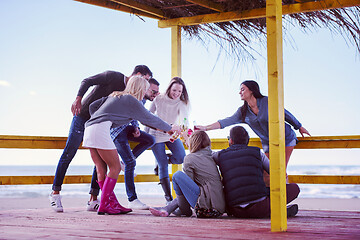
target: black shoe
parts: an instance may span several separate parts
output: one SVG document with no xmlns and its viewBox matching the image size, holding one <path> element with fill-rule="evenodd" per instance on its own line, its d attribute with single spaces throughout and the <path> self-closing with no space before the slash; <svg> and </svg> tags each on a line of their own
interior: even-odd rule
<svg viewBox="0 0 360 240">
<path fill-rule="evenodd" d="M 288 205 L 287 208 L 287 217 L 294 217 L 298 212 L 298 205 L 296 204 L 290 204 L 292 205 Z"/>
<path fill-rule="evenodd" d="M 168 159 L 168 164 L 172 164 L 172 162 L 170 161 L 172 154 L 173 153 L 168 153 L 166 154 Z"/>
<path fill-rule="evenodd" d="M 154 173 L 157 177 L 158 175 L 158 165 L 156 165 L 156 167 L 154 169 Z"/>
</svg>

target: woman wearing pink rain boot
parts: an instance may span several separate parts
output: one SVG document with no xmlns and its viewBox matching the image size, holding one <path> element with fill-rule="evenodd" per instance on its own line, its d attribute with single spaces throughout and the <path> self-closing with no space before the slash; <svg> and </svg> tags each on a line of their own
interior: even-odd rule
<svg viewBox="0 0 360 240">
<path fill-rule="evenodd" d="M 131 209 L 121 206 L 117 200 L 113 191 L 117 181 L 121 168 L 120 161 L 115 145 L 110 136 L 110 128 L 124 125 L 134 119 L 139 121 L 145 125 L 171 133 L 175 131 L 180 131 L 179 126 L 171 126 L 154 115 L 147 110 L 140 101 L 143 99 L 146 92 L 150 85 L 146 79 L 139 75 L 136 75 L 130 78 L 124 91 L 120 92 L 114 92 L 107 97 L 97 100 L 90 105 L 90 109 L 91 118 L 85 124 L 84 139 L 83 146 L 90 149 L 91 156 L 96 166 L 98 178 L 98 182 L 102 192 L 100 204 L 98 211 L 98 215 L 110 214 L 108 215 L 124 214 L 132 211 Z M 109 167 L 109 172 L 106 171 Z"/>
</svg>

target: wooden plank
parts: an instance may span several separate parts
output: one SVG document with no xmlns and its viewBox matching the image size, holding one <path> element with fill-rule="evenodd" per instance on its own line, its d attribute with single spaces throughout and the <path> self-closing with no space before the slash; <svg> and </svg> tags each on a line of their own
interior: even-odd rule
<svg viewBox="0 0 360 240">
<path fill-rule="evenodd" d="M 119 4 L 115 2 L 106 0 L 74 0 L 76 1 L 93 5 L 103 7 L 110 9 L 119 11 L 132 14 L 150 18 L 156 19 L 158 20 L 163 18 L 161 17 L 138 10 L 125 6 Z"/>
<path fill-rule="evenodd" d="M 181 27 L 177 26 L 175 26 L 171 28 L 171 77 L 181 77 L 181 31 Z"/>
<path fill-rule="evenodd" d="M 285 174 L 286 170 L 285 162 L 285 133 L 284 112 L 284 99 L 283 76 L 282 24 L 282 0 L 267 0 L 266 5 L 267 44 L 268 78 L 268 97 L 269 119 L 269 126 L 270 168 L 270 194 L 271 216 L 271 232 L 283 232 L 287 230 L 286 194 L 286 178 Z"/>
<path fill-rule="evenodd" d="M 345 175 L 336 176 L 334 175 L 289 175 L 288 178 L 290 183 L 307 184 L 360 184 L 360 176 L 356 175 L 349 176 Z M 53 182 L 54 176 L 0 176 L 0 185 L 25 185 L 48 184 L 52 184 Z M 90 183 L 92 175 L 67 175 L 64 180 L 64 184 L 77 184 Z M 151 174 L 143 174 L 135 176 L 135 182 L 158 182 L 159 180 L 158 176 Z M 124 175 L 120 175 L 117 182 L 124 183 Z M 170 174 L 170 179 L 172 178 L 172 174 Z M 177 166 L 182 166 L 180 165 L 174 165 Z"/>
<path fill-rule="evenodd" d="M 160 9 L 159 9 L 146 5 L 140 3 L 132 0 L 110 0 L 113 2 L 118 3 L 124 6 L 141 11 L 142 12 L 150 14 L 160 18 L 165 18 L 165 16 L 164 12 Z"/>
<path fill-rule="evenodd" d="M 342 176 L 336 175 L 337 176 L 329 175 L 289 175 L 288 178 L 290 183 L 307 184 L 360 184 L 360 176 L 352 176 L 340 175 Z"/>
<path fill-rule="evenodd" d="M 206 0 L 205 0 L 187 0 L 187 1 L 198 5 L 218 12 L 223 12 L 224 10 L 224 6 L 220 4 L 210 1 Z"/>
<path fill-rule="evenodd" d="M 182 48 L 181 41 L 181 27 L 179 26 L 175 26 L 171 28 L 171 76 L 174 77 L 181 77 L 182 73 L 182 69 L 181 54 L 182 53 L 181 48 Z M 174 173 L 177 171 L 182 170 L 182 165 L 173 164 L 172 167 L 172 173 Z M 176 198 L 176 194 L 173 187 L 172 188 L 172 193 L 171 193 L 174 198 Z M 184 143 L 184 147 L 187 148 L 185 144 Z"/>
<path fill-rule="evenodd" d="M 253 239 L 301 240 L 309 239 L 313 240 L 336 239 L 342 239 L 353 240 L 360 239 L 360 230 L 359 226 L 360 218 L 359 211 L 315 210 L 304 210 L 300 204 L 297 217 L 288 219 L 288 233 L 274 233 L 269 231 L 270 219 L 240 219 L 227 217 L 225 213 L 221 218 L 208 219 L 193 217 L 155 217 L 147 210 L 135 210 L 127 215 L 107 216 L 99 216 L 95 213 L 89 213 L 84 207 L 85 198 L 72 198 L 68 196 L 63 198 L 64 213 L 56 213 L 52 211 L 46 198 L 22 198 L 14 199 L 2 198 L 0 202 L 2 207 L 0 225 L 1 239 L 43 239 L 50 238 L 54 240 L 75 239 L 135 239 L 140 240 L 157 239 L 161 240 L 168 239 Z M 359 202 L 353 199 L 323 199 L 324 205 L 342 206 L 349 203 L 354 204 Z M 163 206 L 164 198 L 149 198 L 141 195 L 141 200 L 145 202 L 150 206 Z M 120 203 L 126 203 L 125 193 L 116 193 Z"/>
<path fill-rule="evenodd" d="M 165 28 L 175 26 L 186 26 L 203 24 L 243 20 L 249 19 L 264 18 L 266 17 L 266 8 L 259 8 L 257 9 L 248 10 L 240 12 L 229 12 L 209 14 L 199 15 L 190 17 L 186 17 L 163 20 L 158 21 L 158 28 Z M 322 0 L 324 1 L 311 2 L 307 2 L 285 5 L 283 7 L 282 14 L 285 15 L 305 12 L 309 12 L 325 10 L 339 8 L 351 7 L 360 5 L 360 0 Z"/>
<path fill-rule="evenodd" d="M 0 135 L 0 148 L 37 149 L 63 149 L 65 146 L 67 138 L 65 137 L 55 137 L 33 136 Z M 299 142 L 295 148 L 298 149 L 331 149 L 360 148 L 360 135 L 352 135 L 348 136 L 329 136 L 307 137 L 298 137 Z M 211 139 L 212 143 L 212 149 L 224 149 L 228 147 L 228 140 L 225 138 L 218 138 L 214 139 Z M 256 146 L 262 149 L 262 146 L 259 138 L 250 138 L 249 145 L 252 146 Z M 134 147 L 139 143 L 130 142 L 130 147 Z M 81 150 L 85 148 L 80 147 Z"/>
<path fill-rule="evenodd" d="M 54 176 L 0 176 L 0 185 L 26 185 L 47 184 L 52 184 L 53 182 Z M 91 183 L 91 181 L 92 175 L 67 175 L 64 180 L 64 184 L 74 184 Z M 140 174 L 142 175 L 138 175 L 134 178 L 135 182 L 158 182 L 159 180 L 158 176 L 157 176 L 153 174 Z M 118 181 L 116 182 L 123 183 L 124 183 L 124 175 L 119 175 Z M 172 176 L 171 174 L 170 177 Z"/>
</svg>

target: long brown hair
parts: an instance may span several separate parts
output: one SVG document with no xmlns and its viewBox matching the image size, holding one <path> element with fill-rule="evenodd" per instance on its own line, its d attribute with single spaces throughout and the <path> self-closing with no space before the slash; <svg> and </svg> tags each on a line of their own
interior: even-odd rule
<svg viewBox="0 0 360 240">
<path fill-rule="evenodd" d="M 184 81 L 179 77 L 175 77 L 173 78 L 172 78 L 166 91 L 166 94 L 169 98 L 170 96 L 170 91 L 172 86 L 176 83 L 182 85 L 183 89 L 180 98 L 181 101 L 185 102 L 186 106 L 188 104 L 189 100 L 188 92 L 187 91 Z"/>
<path fill-rule="evenodd" d="M 205 131 L 204 131 L 198 130 L 200 131 L 195 131 L 191 136 L 189 140 L 189 149 L 190 153 L 193 153 L 198 151 L 209 146 L 211 146 L 211 141 L 209 137 Z"/>
</svg>

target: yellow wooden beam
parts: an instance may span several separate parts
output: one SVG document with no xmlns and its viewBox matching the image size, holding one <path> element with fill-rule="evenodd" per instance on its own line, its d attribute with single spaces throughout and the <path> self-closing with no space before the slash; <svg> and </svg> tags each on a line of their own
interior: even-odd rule
<svg viewBox="0 0 360 240">
<path fill-rule="evenodd" d="M 110 0 L 110 1 L 121 4 L 121 5 L 134 9 L 138 10 L 142 12 L 150 14 L 156 16 L 160 18 L 165 18 L 165 15 L 163 11 L 159 9 L 146 5 L 140 3 L 132 0 Z"/>
<path fill-rule="evenodd" d="M 360 176 L 356 176 L 336 175 L 289 175 L 288 178 L 290 183 L 307 184 L 360 184 Z"/>
<path fill-rule="evenodd" d="M 286 191 L 286 178 L 285 174 L 286 170 L 285 161 L 285 135 L 284 112 L 283 79 L 283 66 L 282 37 L 282 0 L 267 0 L 266 5 L 267 44 L 268 76 L 268 94 L 269 116 L 269 134 L 270 182 L 270 194 L 271 216 L 271 231 L 276 232 L 287 231 Z"/>
<path fill-rule="evenodd" d="M 175 26 L 186 26 L 203 24 L 210 23 L 224 22 L 242 20 L 251 19 L 262 18 L 266 17 L 266 8 L 260 8 L 256 9 L 248 10 L 240 12 L 239 11 L 209 14 L 199 15 L 190 17 L 186 17 L 163 20 L 158 21 L 158 27 L 165 28 Z M 351 7 L 360 5 L 360 0 L 322 0 L 324 1 L 311 2 L 307 2 L 285 5 L 281 7 L 283 8 L 282 13 L 284 15 L 291 14 L 324 10 L 339 8 Z"/>
<path fill-rule="evenodd" d="M 115 2 L 104 0 L 73 0 L 76 1 L 93 5 L 103 7 L 110 9 L 119 11 L 132 14 L 141 16 L 155 19 L 159 20 L 163 18 L 153 14 L 149 14 L 149 13 L 138 10 L 122 5 L 119 4 Z"/>
<path fill-rule="evenodd" d="M 181 27 L 179 26 L 175 26 L 171 28 L 171 77 L 181 77 Z M 177 171 L 181 171 L 182 169 L 182 165 L 173 164 L 172 167 L 172 173 L 174 173 Z M 172 195 L 175 199 L 176 198 L 176 194 L 173 188 L 172 189 Z"/>
<path fill-rule="evenodd" d="M 25 185 L 46 184 L 52 184 L 53 182 L 54 176 L 0 176 L 0 185 Z M 92 175 L 67 175 L 64 180 L 64 184 L 74 184 L 91 183 L 91 181 Z M 135 182 L 157 182 L 159 181 L 159 177 L 153 174 L 140 174 L 142 175 L 137 175 L 134 179 Z M 117 182 L 122 183 L 124 183 L 124 175 L 119 175 Z"/>
<path fill-rule="evenodd" d="M 0 148 L 19 149 L 63 149 L 65 146 L 67 138 L 65 137 L 57 137 L 35 136 L 28 136 L 6 135 L 0 135 Z M 348 136 L 329 136 L 307 137 L 298 137 L 299 142 L 295 148 L 298 149 L 335 149 L 356 148 L 360 148 L 360 135 L 352 135 Z M 217 138 L 215 139 L 211 139 L 212 149 L 224 149 L 228 147 L 228 140 L 225 138 Z M 259 138 L 250 138 L 249 145 L 254 146 L 261 148 L 262 146 Z M 131 149 L 133 148 L 139 143 L 130 142 Z M 84 149 L 81 146 L 80 149 Z M 184 145 L 186 149 L 188 148 Z"/>
<path fill-rule="evenodd" d="M 175 26 L 171 28 L 171 77 L 181 77 L 181 27 L 179 26 Z"/>
<path fill-rule="evenodd" d="M 353 184 L 355 185 L 360 184 L 360 176 L 332 175 L 289 175 L 288 178 L 290 183 L 307 184 Z M 26 185 L 49 184 L 53 183 L 54 176 L 0 176 L 0 185 Z M 64 184 L 83 184 L 91 182 L 92 175 L 67 175 L 64 180 Z M 135 182 L 159 182 L 159 177 L 152 174 L 142 174 L 138 175 L 134 178 Z M 119 175 L 117 183 L 124 183 L 124 175 Z M 170 179 L 172 178 L 172 174 L 170 174 Z"/>
<path fill-rule="evenodd" d="M 215 11 L 222 12 L 224 11 L 224 6 L 220 4 L 210 1 L 206 0 L 188 0 L 186 1 L 191 2 L 197 5 L 210 9 Z"/>
</svg>

